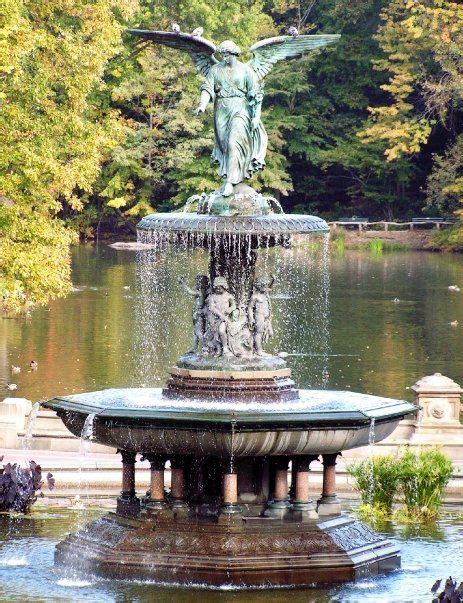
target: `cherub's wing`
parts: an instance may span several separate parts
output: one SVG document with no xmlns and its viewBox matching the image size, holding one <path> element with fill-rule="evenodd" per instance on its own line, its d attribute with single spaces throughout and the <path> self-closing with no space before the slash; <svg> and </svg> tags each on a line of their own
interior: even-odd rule
<svg viewBox="0 0 463 603">
<path fill-rule="evenodd" d="M 211 42 L 199 36 L 195 36 L 188 34 L 159 31 L 133 29 L 128 31 L 131 33 L 142 38 L 147 39 L 156 44 L 160 44 L 181 50 L 185 52 L 190 56 L 199 72 L 206 77 L 212 66 L 218 62 L 213 55 L 216 51 L 216 46 Z"/>
<path fill-rule="evenodd" d="M 325 35 L 311 35 L 283 36 L 265 39 L 253 45 L 250 49 L 253 54 L 253 58 L 248 63 L 254 70 L 260 79 L 264 78 L 278 61 L 295 57 L 303 54 L 306 52 L 320 48 L 335 42 L 340 38 L 339 34 Z"/>
</svg>

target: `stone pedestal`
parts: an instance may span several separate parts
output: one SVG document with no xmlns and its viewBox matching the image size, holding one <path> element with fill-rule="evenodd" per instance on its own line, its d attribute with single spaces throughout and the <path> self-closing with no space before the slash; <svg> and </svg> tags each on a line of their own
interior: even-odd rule
<svg viewBox="0 0 463 603">
<path fill-rule="evenodd" d="M 400 559 L 397 546 L 361 523 L 345 516 L 340 516 L 323 521 L 299 522 L 272 520 L 263 517 L 222 524 L 184 520 L 170 521 L 160 518 L 156 523 L 155 530 L 149 520 L 127 518 L 112 513 L 100 518 L 58 544 L 55 554 L 55 564 L 110 578 L 163 581 L 178 584 L 205 583 L 212 586 L 234 585 L 238 587 L 301 586 L 331 583 L 339 583 L 400 568 Z"/>
</svg>

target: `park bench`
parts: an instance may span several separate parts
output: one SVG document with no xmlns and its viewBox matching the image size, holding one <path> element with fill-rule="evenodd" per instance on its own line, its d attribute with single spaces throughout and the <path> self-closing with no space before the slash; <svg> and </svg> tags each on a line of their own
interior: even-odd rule
<svg viewBox="0 0 463 603">
<path fill-rule="evenodd" d="M 454 223 L 455 221 L 454 219 L 450 219 L 441 217 L 413 217 L 410 224 L 410 230 L 413 230 L 415 225 L 419 225 L 430 224 L 434 226 L 439 230 L 441 225 L 445 224 L 449 225 Z"/>
</svg>

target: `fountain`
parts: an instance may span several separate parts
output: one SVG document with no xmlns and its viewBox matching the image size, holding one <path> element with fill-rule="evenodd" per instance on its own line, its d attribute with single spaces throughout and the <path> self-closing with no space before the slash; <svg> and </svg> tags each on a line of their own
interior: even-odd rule
<svg viewBox="0 0 463 603">
<path fill-rule="evenodd" d="M 237 587 L 307 585 L 347 581 L 366 574 L 388 571 L 401 565 L 398 548 L 357 520 L 343 514 L 336 493 L 336 461 L 342 451 L 385 439 L 405 416 L 418 410 L 412 403 L 350 392 L 297 389 L 284 358 L 265 352 L 266 343 L 273 336 L 271 293 L 276 277 L 261 270 L 258 259 L 263 249 L 289 247 L 293 234 L 326 235 L 328 228 L 324 220 L 312 216 L 284 215 L 278 202 L 254 190 L 243 182 L 264 165 L 266 136 L 260 117 L 263 78 L 275 62 L 336 41 L 338 36 L 284 36 L 259 42 L 252 47 L 253 59 L 245 65 L 236 60 L 240 50 L 231 40 L 221 44 L 222 63 L 215 59 L 216 46 L 198 35 L 136 30 L 134 34 L 187 52 L 206 79 L 202 88 L 199 113 L 214 99 L 216 143 L 213 154 L 225 183 L 216 191 L 189 199 L 188 209 L 197 204 L 197 211 L 149 215 L 138 224 L 139 239 L 162 253 L 169 244 L 181 252 L 196 247 L 204 248 L 209 258 L 208 274 L 199 274 L 192 288 L 183 278 L 179 285 L 193 301 L 193 339 L 191 349 L 180 357 L 163 388 L 114 389 L 54 398 L 45 405 L 56 411 L 70 431 L 78 436 L 91 430 L 92 440 L 117 448 L 122 457 L 122 491 L 115 510 L 68 537 L 56 547 L 55 563 L 70 565 L 109 577 L 145 579 L 174 583 Z M 136 495 L 135 464 L 139 454 L 151 464 L 150 490 L 142 498 Z M 316 502 L 312 501 L 311 466 L 320 458 L 323 464 L 323 491 Z M 171 486 L 165 489 L 166 462 L 170 462 Z"/>
</svg>

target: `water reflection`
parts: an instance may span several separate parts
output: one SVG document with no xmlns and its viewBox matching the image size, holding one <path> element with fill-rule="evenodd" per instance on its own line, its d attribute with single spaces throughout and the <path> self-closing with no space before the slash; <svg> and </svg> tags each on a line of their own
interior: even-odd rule
<svg viewBox="0 0 463 603">
<path fill-rule="evenodd" d="M 463 258 L 456 255 L 417 253 L 394 253 L 375 257 L 366 252 L 351 251 L 331 257 L 329 310 L 324 306 L 324 321 L 320 322 L 320 293 L 321 263 L 312 250 L 296 249 L 268 255 L 266 270 L 276 270 L 278 284 L 274 299 L 276 335 L 273 350 L 288 353 L 287 361 L 301 387 L 331 387 L 393 397 L 412 397 L 408 387 L 425 374 L 440 371 L 459 382 L 463 382 L 463 294 L 449 292 L 448 285 L 463 285 Z M 66 298 L 36 311 L 29 320 L 1 320 L 0 325 L 0 394 L 11 395 L 5 384 L 13 382 L 19 386 L 13 395 L 38 400 L 62 394 L 112 387 L 143 384 L 159 386 L 176 359 L 190 344 L 190 301 L 181 292 L 176 279 L 183 274 L 191 283 L 196 274 L 205 270 L 207 259 L 201 250 L 187 254 L 176 252 L 157 258 L 148 287 L 155 285 L 162 288 L 164 296 L 144 309 L 140 307 L 134 251 L 81 245 L 74 250 L 73 259 L 75 291 Z M 31 359 L 38 361 L 38 371 L 30 371 L 28 366 Z M 22 373 L 11 375 L 11 365 L 20 366 Z M 460 323 L 455 328 L 449 324 L 456 320 Z"/>
</svg>

